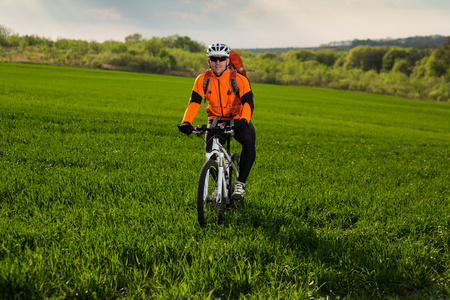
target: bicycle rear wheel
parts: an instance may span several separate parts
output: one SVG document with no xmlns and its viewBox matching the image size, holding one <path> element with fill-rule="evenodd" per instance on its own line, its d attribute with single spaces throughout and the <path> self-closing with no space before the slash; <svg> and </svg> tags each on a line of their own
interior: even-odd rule
<svg viewBox="0 0 450 300">
<path fill-rule="evenodd" d="M 198 188 L 197 199 L 197 203 L 198 221 L 202 227 L 207 226 L 205 225 L 215 223 L 221 221 L 219 202 L 218 195 L 217 191 L 216 191 L 218 175 L 218 165 L 216 161 L 212 160 L 207 160 L 203 166 L 201 171 Z"/>
</svg>

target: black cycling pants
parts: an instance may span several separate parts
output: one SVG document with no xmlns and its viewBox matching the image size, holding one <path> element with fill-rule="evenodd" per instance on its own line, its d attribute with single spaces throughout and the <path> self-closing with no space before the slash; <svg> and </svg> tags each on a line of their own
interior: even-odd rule
<svg viewBox="0 0 450 300">
<path fill-rule="evenodd" d="M 239 176 L 238 181 L 245 183 L 249 174 L 256 157 L 255 140 L 255 130 L 253 125 L 250 121 L 249 127 L 235 133 L 234 139 L 239 142 L 242 146 L 242 150 L 240 155 Z M 208 131 L 205 137 L 205 146 L 206 152 L 210 152 L 212 147 L 212 135 Z M 220 141 L 224 146 L 225 142 L 225 137 L 221 137 Z M 212 120 L 209 120 L 208 127 L 211 127 Z M 226 121 L 227 125 L 229 125 L 229 121 Z"/>
</svg>

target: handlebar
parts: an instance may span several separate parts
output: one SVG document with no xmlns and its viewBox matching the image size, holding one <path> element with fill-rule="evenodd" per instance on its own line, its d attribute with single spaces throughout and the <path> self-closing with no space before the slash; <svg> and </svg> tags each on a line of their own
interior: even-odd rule
<svg viewBox="0 0 450 300">
<path fill-rule="evenodd" d="M 195 127 L 192 133 L 198 135 L 196 136 L 200 136 L 203 134 L 208 131 L 214 134 L 221 134 L 234 135 L 234 126 L 225 126 L 225 124 L 218 124 L 218 127 L 208 128 L 207 125 L 203 124 L 203 125 Z"/>
</svg>

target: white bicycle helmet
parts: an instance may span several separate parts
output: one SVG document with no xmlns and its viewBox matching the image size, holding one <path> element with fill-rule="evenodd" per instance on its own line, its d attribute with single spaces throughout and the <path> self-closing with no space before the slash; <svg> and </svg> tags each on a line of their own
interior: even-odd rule
<svg viewBox="0 0 450 300">
<path fill-rule="evenodd" d="M 207 57 L 216 56 L 224 56 L 229 57 L 230 53 L 229 47 L 225 44 L 221 43 L 214 43 L 210 45 L 207 50 Z"/>
</svg>

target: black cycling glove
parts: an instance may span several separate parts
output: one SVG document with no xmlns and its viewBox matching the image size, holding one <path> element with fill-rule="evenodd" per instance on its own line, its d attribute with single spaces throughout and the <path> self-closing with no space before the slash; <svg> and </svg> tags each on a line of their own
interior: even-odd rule
<svg viewBox="0 0 450 300">
<path fill-rule="evenodd" d="M 234 128 L 236 132 L 240 132 L 241 131 L 249 128 L 249 125 L 246 119 L 242 118 L 242 119 L 235 120 Z"/>
<path fill-rule="evenodd" d="M 185 122 L 180 125 L 178 125 L 178 127 L 179 131 L 185 134 L 190 135 L 194 129 L 194 128 L 189 122 Z"/>
</svg>

